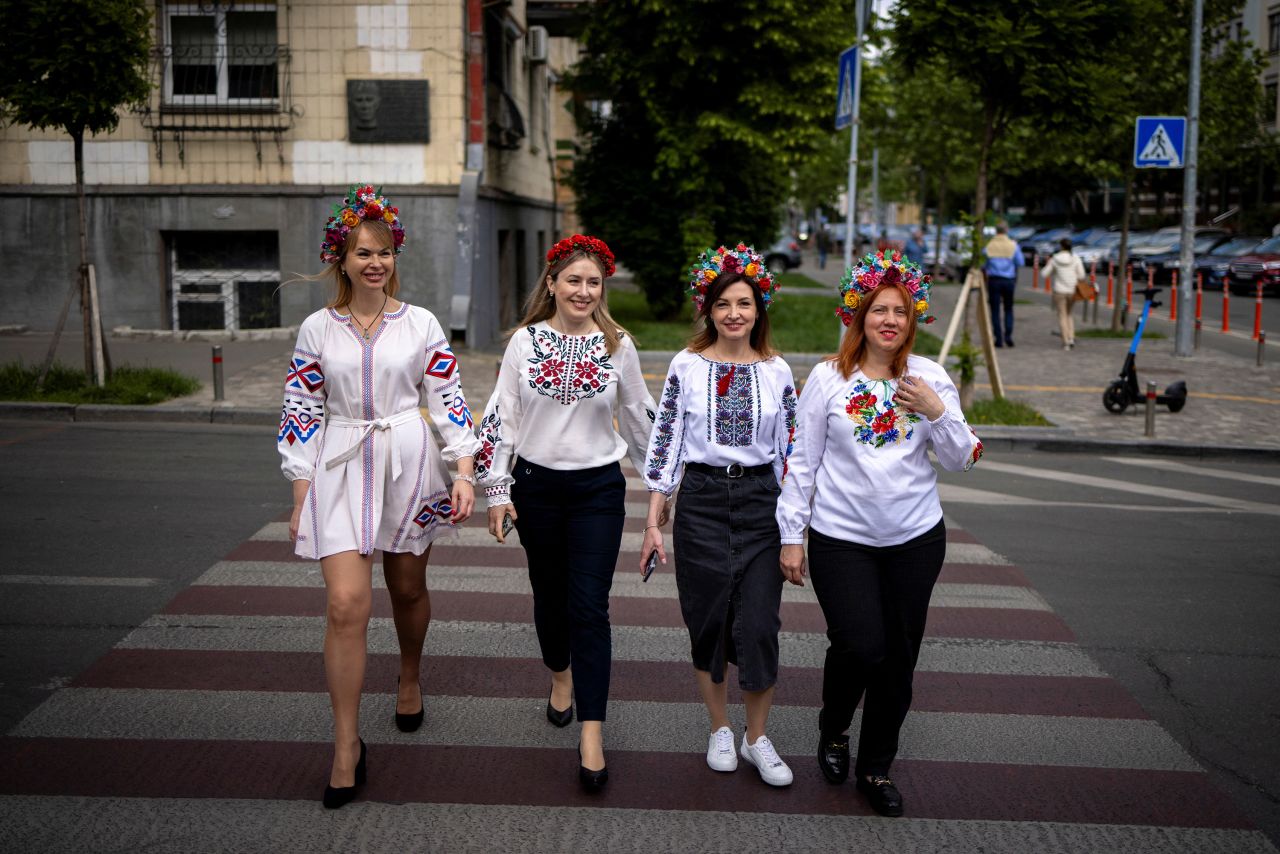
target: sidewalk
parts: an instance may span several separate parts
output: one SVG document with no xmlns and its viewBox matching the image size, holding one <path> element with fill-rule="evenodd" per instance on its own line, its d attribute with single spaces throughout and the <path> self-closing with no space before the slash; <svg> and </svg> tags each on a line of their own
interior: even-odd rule
<svg viewBox="0 0 1280 854">
<path fill-rule="evenodd" d="M 1046 293 L 1031 290 L 1029 268 L 1017 292 L 1015 347 L 996 351 L 1007 395 L 1032 405 L 1056 426 L 1052 428 L 985 427 L 979 431 L 989 448 L 1012 445 L 1070 450 L 1089 447 L 1199 455 L 1280 453 L 1280 353 L 1261 369 L 1253 361 L 1215 348 L 1217 333 L 1205 331 L 1202 349 L 1191 359 L 1172 356 L 1172 327 L 1166 323 L 1151 324 L 1168 337 L 1144 340 L 1138 359 L 1139 381 L 1155 380 L 1161 389 L 1175 379 L 1186 379 L 1190 395 L 1186 408 L 1176 415 L 1158 407 L 1155 440 L 1143 438 L 1145 419 L 1142 405 L 1115 416 L 1103 409 L 1102 391 L 1120 369 L 1130 339 L 1078 339 L 1074 351 L 1063 351 Z M 0 403 L 0 418 L 52 418 L 60 420 L 170 420 L 275 425 L 278 421 L 284 364 L 292 348 L 290 340 L 237 340 L 223 341 L 225 402 L 213 402 L 209 342 L 111 338 L 110 345 L 115 364 L 168 366 L 201 380 L 202 388 L 193 395 L 150 407 L 119 407 Z M 481 411 L 492 392 L 501 352 L 463 349 L 457 352 L 466 395 L 474 412 Z M 29 363 L 41 361 L 49 340 L 49 333 L 0 334 L 0 364 L 20 358 Z M 942 338 L 958 297 L 959 285 L 935 285 L 932 312 L 938 319 L 928 330 Z M 647 351 L 641 353 L 643 370 L 656 398 L 672 353 Z M 834 289 L 843 268 L 839 257 L 833 255 L 825 270 L 818 270 L 811 252 L 800 272 Z M 58 354 L 62 361 L 77 365 L 81 352 L 79 335 L 64 335 Z M 801 380 L 821 354 L 784 354 Z M 978 397 L 990 395 L 985 368 L 979 370 Z M 1099 309 L 1099 324 L 1109 321 L 1109 310 Z M 1076 311 L 1078 332 L 1087 328 Z"/>
</svg>

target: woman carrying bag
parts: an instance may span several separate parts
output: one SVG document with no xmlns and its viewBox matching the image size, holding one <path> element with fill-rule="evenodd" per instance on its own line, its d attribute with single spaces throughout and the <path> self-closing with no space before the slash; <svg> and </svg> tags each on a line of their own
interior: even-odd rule
<svg viewBox="0 0 1280 854">
<path fill-rule="evenodd" d="M 1069 238 L 1064 237 L 1059 241 L 1060 249 L 1048 259 L 1042 269 L 1042 275 L 1052 282 L 1052 299 L 1065 351 L 1074 348 L 1074 322 L 1071 310 L 1076 300 L 1092 298 L 1093 287 L 1088 281 L 1082 260 L 1071 251 L 1072 244 Z"/>
</svg>

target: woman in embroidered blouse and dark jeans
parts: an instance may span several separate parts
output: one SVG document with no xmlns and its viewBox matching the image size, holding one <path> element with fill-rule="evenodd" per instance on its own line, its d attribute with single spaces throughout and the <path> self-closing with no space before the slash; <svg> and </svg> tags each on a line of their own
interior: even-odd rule
<svg viewBox="0 0 1280 854">
<path fill-rule="evenodd" d="M 544 662 L 553 675 L 546 713 L 550 722 L 562 728 L 572 722 L 574 701 L 581 722 L 579 780 L 588 791 L 600 791 L 608 778 L 601 737 L 608 696 L 611 659 L 609 595 L 622 536 L 626 483 L 618 461 L 627 455 L 640 470 L 655 406 L 646 387 L 634 343 L 608 314 L 604 282 L 614 271 L 614 257 L 602 240 L 575 234 L 559 242 L 547 253 L 547 263 L 527 304 L 525 316 L 509 340 L 497 382 L 480 427 L 481 448 L 476 473 L 486 490 L 490 533 L 503 543 L 505 520 L 512 519 L 526 553 L 534 601 L 534 620 Z"/>
<path fill-rule="evenodd" d="M 640 566 L 654 549 L 667 562 L 661 530 L 670 496 L 680 486 L 673 531 L 677 585 L 683 618 L 689 632 L 695 675 L 711 721 L 706 760 L 714 771 L 734 772 L 740 755 L 772 786 L 788 786 L 794 778 L 765 733 L 778 669 L 782 577 L 778 571 L 780 544 L 775 512 L 794 427 L 796 398 L 791 368 L 772 350 L 767 310 L 776 286 L 759 253 L 742 244 L 703 254 L 693 268 L 689 288 L 704 327 L 671 362 L 650 444 L 645 479 L 651 495 Z M 727 712 L 726 661 L 735 664 L 746 707 L 746 728 L 739 751 Z"/>
<path fill-rule="evenodd" d="M 778 508 L 783 574 L 800 584 L 805 573 L 804 532 L 809 531 L 808 571 L 828 625 L 829 648 L 825 659 L 818 764 L 830 783 L 842 783 L 849 773 L 849 728 L 858 702 L 866 696 L 854 772 L 857 787 L 880 815 L 902 815 L 902 797 L 888 774 L 898 749 L 899 731 L 911 704 L 913 675 L 923 637 L 930 597 L 945 557 L 946 539 L 934 470 L 926 453 L 930 444 L 945 470 L 967 470 L 980 458 L 983 447 L 963 417 L 955 387 L 942 366 L 911 354 L 918 318 L 926 315 L 929 298 L 928 277 L 893 250 L 867 256 L 842 279 L 840 316 L 849 329 L 836 356 L 814 367 L 800 397 L 796 441 Z"/>
<path fill-rule="evenodd" d="M 324 806 L 337 809 L 352 799 L 366 776 L 366 751 L 357 726 L 367 657 L 367 631 L 372 605 L 373 552 L 380 549 L 400 650 L 399 684 L 394 722 L 401 731 L 415 731 L 424 719 L 419 670 L 431 612 L 424 574 L 434 538 L 456 535 L 456 525 L 469 518 L 474 503 L 472 461 L 479 448 L 448 340 L 433 313 L 395 300 L 398 284 L 396 258 L 405 237 L 396 210 L 370 186 L 352 187 L 327 224 L 321 256 L 338 288 L 333 303 L 303 320 L 287 374 L 278 443 L 284 475 L 293 483 L 294 509 L 289 527 L 297 556 L 320 561 L 326 591 L 325 672 L 334 714 L 335 748 L 330 780 L 323 797 Z M 439 450 L 419 409 L 423 397 L 447 447 Z M 451 482 L 444 463 L 456 462 L 459 473 Z"/>
</svg>

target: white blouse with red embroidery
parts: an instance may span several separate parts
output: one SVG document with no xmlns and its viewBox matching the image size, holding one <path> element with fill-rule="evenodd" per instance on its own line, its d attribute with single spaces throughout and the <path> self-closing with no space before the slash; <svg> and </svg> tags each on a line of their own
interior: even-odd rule
<svg viewBox="0 0 1280 854">
<path fill-rule="evenodd" d="M 615 353 L 609 354 L 602 332 L 583 336 L 561 334 L 542 321 L 516 331 L 507 345 L 496 386 L 479 426 L 482 448 L 475 461 L 475 472 L 490 507 L 510 503 L 511 470 L 517 455 L 537 465 L 557 470 L 582 470 L 601 466 L 629 457 L 636 470 L 641 471 L 656 407 L 644 381 L 634 342 L 624 334 Z"/>
</svg>

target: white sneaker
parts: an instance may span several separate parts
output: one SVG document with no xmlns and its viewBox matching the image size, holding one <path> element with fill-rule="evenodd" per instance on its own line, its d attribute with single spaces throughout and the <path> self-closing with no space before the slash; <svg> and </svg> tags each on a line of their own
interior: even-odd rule
<svg viewBox="0 0 1280 854">
<path fill-rule="evenodd" d="M 715 771 L 724 772 L 732 772 L 736 770 L 738 763 L 738 758 L 734 748 L 735 735 L 729 727 L 722 727 L 710 735 L 707 749 L 706 760 L 709 767 Z"/>
<path fill-rule="evenodd" d="M 753 745 L 747 743 L 745 734 L 739 754 L 743 759 L 757 768 L 764 782 L 774 786 L 785 786 L 793 783 L 793 774 L 787 765 L 779 756 L 767 736 L 762 735 Z"/>
</svg>

